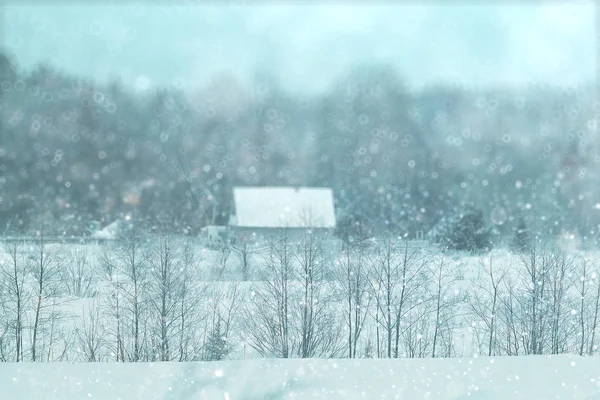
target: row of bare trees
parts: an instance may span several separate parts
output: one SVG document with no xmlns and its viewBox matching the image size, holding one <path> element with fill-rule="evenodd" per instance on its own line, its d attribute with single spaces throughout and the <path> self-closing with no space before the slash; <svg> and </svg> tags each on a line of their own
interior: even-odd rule
<svg viewBox="0 0 600 400">
<path fill-rule="evenodd" d="M 45 243 L 43 236 L 33 245 L 14 242 L 4 246 L 0 254 L 0 361 L 63 361 L 67 360 L 94 361 L 179 361 L 223 359 L 232 350 L 228 338 L 236 320 L 233 315 L 237 312 L 240 295 L 237 283 L 210 284 L 203 278 L 197 249 L 192 242 L 165 237 L 147 239 L 134 230 L 124 235 L 112 246 L 106 248 L 94 255 L 80 249 L 71 251 L 63 246 Z"/>
<path fill-rule="evenodd" d="M 229 357 L 259 356 L 288 358 L 335 357 L 361 358 L 450 357 L 458 355 L 597 354 L 600 305 L 600 267 L 589 254 L 574 254 L 533 243 L 527 253 L 511 256 L 490 255 L 466 258 L 416 246 L 410 242 L 389 237 L 360 243 L 339 244 L 308 234 L 300 238 L 272 240 L 259 254 L 252 248 L 252 275 L 245 266 L 236 281 L 224 280 L 223 273 L 231 249 L 217 249 L 208 260 L 200 256 L 201 249 L 191 241 L 172 237 L 147 237 L 132 229 L 113 244 L 93 253 L 76 246 L 70 249 L 45 242 L 42 235 L 36 244 L 5 243 L 0 254 L 0 361 L 116 361 L 120 362 L 218 360 Z"/>
<path fill-rule="evenodd" d="M 286 238 L 272 242 L 262 268 L 262 279 L 254 288 L 243 319 L 245 338 L 261 356 L 294 357 L 388 357 L 447 356 L 454 354 L 452 337 L 459 297 L 452 291 L 458 265 L 442 254 L 433 254 L 411 246 L 409 242 L 386 238 L 376 242 L 349 245 L 345 244 L 337 251 L 325 251 L 323 242 L 308 234 L 299 241 L 291 242 Z"/>
<path fill-rule="evenodd" d="M 272 243 L 264 262 L 262 281 L 254 286 L 243 320 L 245 339 L 261 356 L 294 357 L 449 357 L 457 355 L 515 355 L 572 353 L 589 355 L 597 353 L 600 306 L 600 264 L 595 264 L 590 255 L 570 253 L 534 242 L 527 253 L 516 255 L 489 254 L 479 257 L 463 257 L 416 247 L 409 242 L 391 238 L 343 246 L 335 252 L 324 251 L 323 242 L 307 237 L 293 243 L 285 239 Z"/>
<path fill-rule="evenodd" d="M 63 331 L 60 323 L 64 316 L 61 310 L 62 300 L 58 295 L 63 288 L 63 284 L 70 285 L 61 279 L 60 258 L 54 256 L 41 236 L 39 243 L 28 247 L 25 252 L 18 244 L 8 245 L 0 255 L 0 279 L 2 323 L 0 330 L 0 360 L 19 361 L 29 360 L 36 361 L 51 361 L 64 358 L 65 350 L 74 340 L 73 335 Z M 62 347 L 62 351 L 56 352 L 57 347 Z"/>
<path fill-rule="evenodd" d="M 134 231 L 121 238 L 113 250 L 104 254 L 101 260 L 101 283 L 103 294 L 96 310 L 102 315 L 105 334 L 102 343 L 104 350 L 99 354 L 107 354 L 116 361 L 173 361 L 218 360 L 227 356 L 231 350 L 229 338 L 234 324 L 240 296 L 237 283 L 209 284 L 200 267 L 200 260 L 197 250 L 191 241 L 180 241 L 167 237 L 156 238 L 148 243 Z M 82 343 L 94 343 L 95 329 L 91 317 L 87 329 L 82 329 L 79 336 Z M 86 358 L 95 360 L 98 353 L 94 347 L 88 345 Z"/>
<path fill-rule="evenodd" d="M 591 355 L 597 353 L 598 329 L 600 310 L 600 265 L 588 254 L 569 254 L 564 251 L 534 243 L 531 249 L 512 265 L 503 265 L 491 259 L 481 261 L 480 269 L 483 273 L 475 279 L 475 289 L 469 299 L 470 314 L 475 318 L 473 331 L 476 344 L 480 352 L 490 355 L 509 355 L 573 353 L 581 355 Z"/>
</svg>

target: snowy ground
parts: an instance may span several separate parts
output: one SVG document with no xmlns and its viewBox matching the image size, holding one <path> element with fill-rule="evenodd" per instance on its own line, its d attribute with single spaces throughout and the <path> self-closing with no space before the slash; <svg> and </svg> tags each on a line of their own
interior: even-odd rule
<svg viewBox="0 0 600 400">
<path fill-rule="evenodd" d="M 82 363 L 78 364 L 56 363 L 0 363 L 0 399 L 59 399 L 64 400 L 87 399 L 155 399 L 166 400 L 207 399 L 388 399 L 600 399 L 600 359 L 596 357 L 558 356 L 428 359 L 293 360 L 261 359 L 245 345 L 235 347 L 229 357 L 239 359 L 210 363 Z M 481 262 L 493 258 L 495 265 L 503 266 L 516 275 L 520 259 L 501 249 L 482 258 L 457 254 L 451 257 L 452 264 L 460 267 L 451 286 L 461 292 L 473 291 L 473 283 L 485 278 Z M 63 320 L 67 334 L 82 324 L 81 316 L 104 299 L 105 284 L 96 276 L 92 291 L 97 298 L 69 298 L 59 309 L 78 318 Z M 209 280 L 205 283 L 217 292 L 238 283 L 241 303 L 261 284 L 256 281 L 241 282 L 239 257 L 232 255 L 219 281 Z M 478 351 L 473 347 L 471 330 L 473 315 L 460 315 L 457 307 L 453 339 L 456 356 L 472 355 Z M 198 276 L 203 283 L 219 263 L 219 253 L 202 248 L 199 252 Z M 101 262 L 102 246 L 70 246 L 56 248 L 61 253 L 86 251 L 90 268 Z M 238 326 L 234 324 L 230 337 L 231 343 L 245 343 Z M 362 341 L 373 337 L 374 322 L 371 317 L 366 323 Z M 262 265 L 261 254 L 252 254 L 252 263 L 257 269 Z M 80 343 L 75 341 L 68 346 L 74 355 Z M 340 303 L 332 300 L 331 307 L 341 307 Z M 599 253 L 587 254 L 597 260 Z M 68 360 L 83 360 L 81 355 Z M 101 332 L 106 327 L 100 323 Z M 63 343 L 55 340 L 58 347 Z"/>
<path fill-rule="evenodd" d="M 507 357 L 462 359 L 336 360 L 249 360 L 197 363 L 116 364 L 111 363 L 59 364 L 0 364 L 0 386 L 3 400 L 59 399 L 63 400 L 96 399 L 126 400 L 141 399 L 147 400 L 226 399 L 232 400 L 289 399 L 474 399 L 482 400 L 532 399 L 600 399 L 600 362 L 596 357 L 558 356 Z"/>
</svg>

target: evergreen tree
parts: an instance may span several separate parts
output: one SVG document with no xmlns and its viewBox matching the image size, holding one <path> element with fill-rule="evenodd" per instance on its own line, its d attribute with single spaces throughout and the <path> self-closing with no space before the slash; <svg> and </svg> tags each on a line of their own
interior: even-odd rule
<svg viewBox="0 0 600 400">
<path fill-rule="evenodd" d="M 470 209 L 464 213 L 452 224 L 448 233 L 444 240 L 447 247 L 454 250 L 467 251 L 475 251 L 486 250 L 491 247 L 491 241 L 489 229 L 486 229 L 484 221 L 483 214 L 481 210 Z"/>
<path fill-rule="evenodd" d="M 208 336 L 206 346 L 205 344 L 204 361 L 218 361 L 224 359 L 228 355 L 230 351 L 230 347 L 225 337 L 225 333 L 223 331 L 220 319 L 218 317 L 213 327 Z"/>
</svg>

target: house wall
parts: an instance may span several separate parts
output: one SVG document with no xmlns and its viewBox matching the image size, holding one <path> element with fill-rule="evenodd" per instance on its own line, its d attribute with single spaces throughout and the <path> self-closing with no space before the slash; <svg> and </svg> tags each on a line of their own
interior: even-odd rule
<svg viewBox="0 0 600 400">
<path fill-rule="evenodd" d="M 286 237 L 290 240 L 300 240 L 310 231 L 314 235 L 316 235 L 324 239 L 333 237 L 334 230 L 327 228 L 315 228 L 311 229 L 305 228 L 260 228 L 244 227 L 230 226 L 228 229 L 228 239 L 234 244 L 238 244 L 247 241 L 254 244 L 268 242 Z"/>
</svg>

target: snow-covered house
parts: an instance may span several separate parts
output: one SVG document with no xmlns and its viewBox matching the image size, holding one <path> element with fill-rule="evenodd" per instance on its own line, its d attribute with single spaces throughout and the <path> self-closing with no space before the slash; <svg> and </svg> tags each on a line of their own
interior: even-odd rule
<svg viewBox="0 0 600 400">
<path fill-rule="evenodd" d="M 259 242 L 279 237 L 298 238 L 308 232 L 320 235 L 332 235 L 336 225 L 333 191 L 329 188 L 305 187 L 234 187 L 232 208 L 228 225 L 228 236 L 232 242 Z"/>
</svg>

